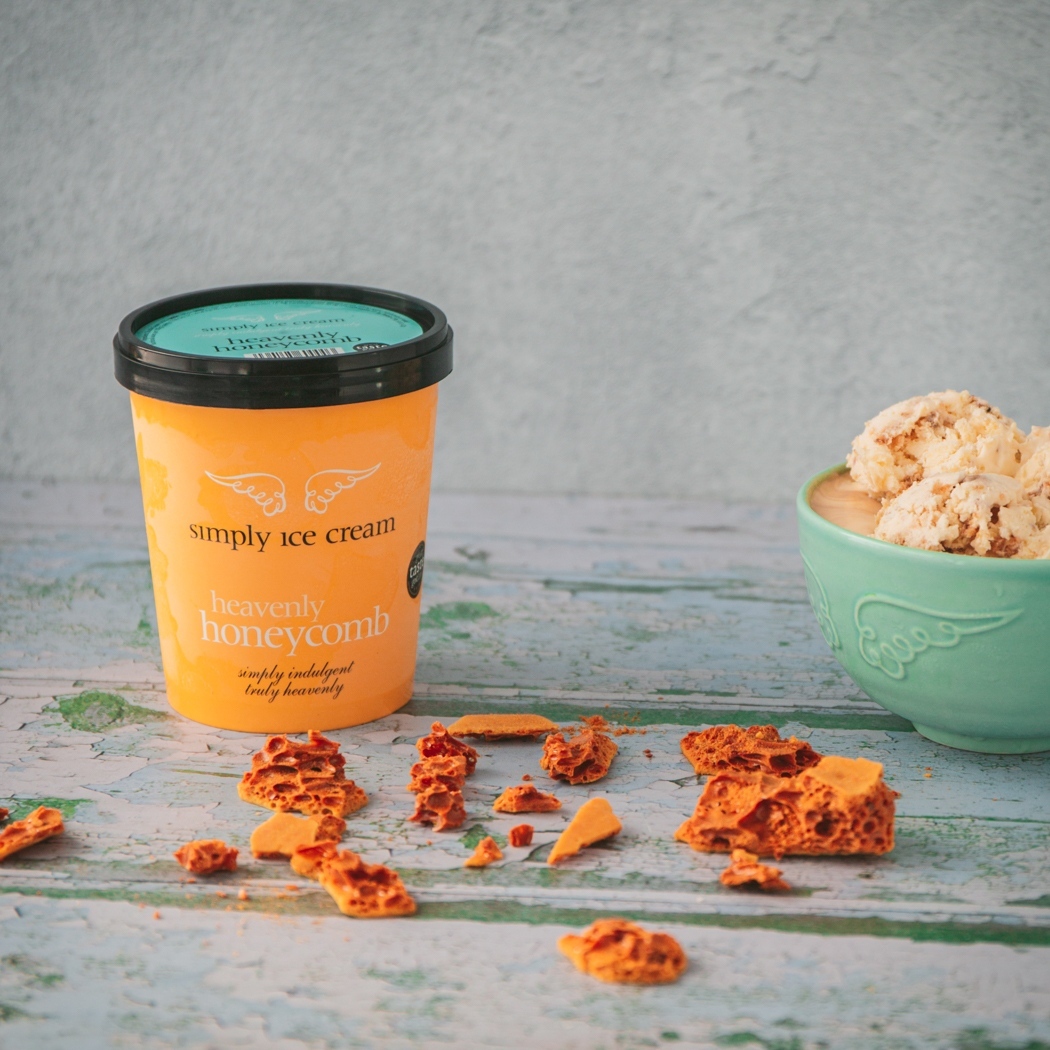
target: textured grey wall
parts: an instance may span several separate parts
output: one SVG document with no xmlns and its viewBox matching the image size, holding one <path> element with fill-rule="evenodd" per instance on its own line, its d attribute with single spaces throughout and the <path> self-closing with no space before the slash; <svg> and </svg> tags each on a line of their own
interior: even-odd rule
<svg viewBox="0 0 1050 1050">
<path fill-rule="evenodd" d="M 444 306 L 457 332 L 457 371 L 444 385 L 435 484 L 451 489 L 787 498 L 806 474 L 839 458 L 867 416 L 902 396 L 951 385 L 970 387 L 1025 423 L 1050 423 L 1050 5 L 1044 0 L 724 0 L 553 0 L 142 2 L 0 1 L 0 476 L 133 477 L 129 409 L 111 374 L 108 344 L 120 316 L 146 300 L 196 287 L 271 278 L 351 280 L 410 291 Z"/>
</svg>

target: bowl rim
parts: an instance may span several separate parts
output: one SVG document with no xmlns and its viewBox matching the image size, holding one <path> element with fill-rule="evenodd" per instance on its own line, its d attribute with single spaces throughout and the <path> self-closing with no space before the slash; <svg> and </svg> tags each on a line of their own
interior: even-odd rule
<svg viewBox="0 0 1050 1050">
<path fill-rule="evenodd" d="M 977 573 L 1050 573 L 1050 559 L 993 558 L 962 555 L 944 551 L 932 551 L 895 544 L 873 537 L 854 532 L 832 522 L 818 514 L 810 504 L 810 495 L 817 485 L 832 475 L 844 473 L 848 469 L 844 461 L 813 475 L 799 489 L 796 499 L 796 508 L 799 520 L 836 543 L 849 545 L 873 553 L 914 560 L 930 565 L 933 558 L 940 566 L 958 565 L 958 571 Z"/>
</svg>

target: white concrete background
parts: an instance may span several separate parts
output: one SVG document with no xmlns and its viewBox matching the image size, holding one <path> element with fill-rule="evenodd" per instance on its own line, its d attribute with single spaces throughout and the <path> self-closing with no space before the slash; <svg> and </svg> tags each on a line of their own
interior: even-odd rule
<svg viewBox="0 0 1050 1050">
<path fill-rule="evenodd" d="M 374 0 L 168 0 L 0 0 L 0 477 L 124 478 L 135 474 L 127 399 L 112 378 L 109 343 L 120 317 L 143 301 L 200 286 L 276 278 L 354 281 L 411 291 L 444 306 L 457 332 L 456 373 L 444 384 L 435 481 L 442 489 L 788 498 L 806 475 L 840 458 L 864 420 L 893 400 L 930 389 L 965 385 L 1027 424 L 1050 422 L 1050 4 L 1043 0 L 575 0 Z"/>
</svg>

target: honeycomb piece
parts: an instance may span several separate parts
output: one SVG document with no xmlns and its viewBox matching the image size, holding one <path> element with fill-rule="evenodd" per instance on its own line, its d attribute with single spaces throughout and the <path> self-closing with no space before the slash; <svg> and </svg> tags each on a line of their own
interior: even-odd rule
<svg viewBox="0 0 1050 1050">
<path fill-rule="evenodd" d="M 448 732 L 460 736 L 476 736 L 491 740 L 511 738 L 535 738 L 556 730 L 559 726 L 543 716 L 530 714 L 475 714 L 461 717 L 448 728 Z"/>
<path fill-rule="evenodd" d="M 380 864 L 365 864 L 358 855 L 348 850 L 342 850 L 322 860 L 317 879 L 333 898 L 341 912 L 349 916 L 361 918 L 391 917 L 412 915 L 416 910 L 415 901 L 407 892 L 398 873 Z"/>
<path fill-rule="evenodd" d="M 311 729 L 306 743 L 290 740 L 285 735 L 275 735 L 268 738 L 262 750 L 252 757 L 252 769 L 245 773 L 238 786 L 238 795 L 245 801 L 279 811 L 297 811 L 307 815 L 327 815 L 343 817 L 363 807 L 369 801 L 366 793 L 344 775 L 345 759 L 339 752 L 337 743 Z"/>
<path fill-rule="evenodd" d="M 548 771 L 550 778 L 566 780 L 573 785 L 592 783 L 605 776 L 619 746 L 611 739 L 603 734 L 590 729 L 586 729 L 566 741 L 562 733 L 553 733 L 547 737 L 540 762 L 540 767 Z"/>
<path fill-rule="evenodd" d="M 539 791 L 532 783 L 508 787 L 493 803 L 493 809 L 498 812 L 512 813 L 533 812 L 550 812 L 561 808 L 561 802 L 552 794 Z"/>
<path fill-rule="evenodd" d="M 503 859 L 503 854 L 492 837 L 487 836 L 479 841 L 471 857 L 464 862 L 464 866 L 469 868 L 484 867 L 496 861 Z"/>
<path fill-rule="evenodd" d="M 221 840 L 195 840 L 184 844 L 174 854 L 175 858 L 186 870 L 196 874 L 210 874 L 220 871 L 236 871 L 238 851 Z"/>
<path fill-rule="evenodd" d="M 346 822 L 339 817 L 327 816 L 298 817 L 288 812 L 278 812 L 253 830 L 250 840 L 250 845 L 253 856 L 260 859 L 280 859 L 290 857 L 298 847 L 324 841 L 341 840 L 346 828 Z"/>
<path fill-rule="evenodd" d="M 58 809 L 40 806 L 22 819 L 11 823 L 0 832 L 0 861 L 14 853 L 63 832 L 64 827 L 61 813 Z"/>
<path fill-rule="evenodd" d="M 517 848 L 528 846 L 532 844 L 534 829 L 532 825 L 526 824 L 522 824 L 511 828 L 508 833 L 508 841 L 510 846 Z"/>
<path fill-rule="evenodd" d="M 476 767 L 478 752 L 473 748 L 452 736 L 442 723 L 434 722 L 431 727 L 431 733 L 420 738 L 417 742 L 416 746 L 422 759 L 426 759 L 448 755 L 452 756 L 460 755 L 466 759 L 466 772 L 468 776 L 472 774 Z"/>
<path fill-rule="evenodd" d="M 552 865 L 565 858 L 577 854 L 581 849 L 619 833 L 622 827 L 607 799 L 600 797 L 587 800 L 579 809 L 554 845 L 548 857 L 547 863 Z"/>
<path fill-rule="evenodd" d="M 442 831 L 460 826 L 465 821 L 466 813 L 462 791 L 438 785 L 416 794 L 416 810 L 408 819 L 422 823 L 433 824 L 435 831 Z"/>
<path fill-rule="evenodd" d="M 6 821 L 9 815 L 10 810 L 4 807 L 0 807 L 0 822 Z"/>
<path fill-rule="evenodd" d="M 743 729 L 736 725 L 719 725 L 697 732 L 689 732 L 681 741 L 682 752 L 698 774 L 710 774 L 732 770 L 751 772 L 761 772 L 783 777 L 792 776 L 816 764 L 822 756 L 813 750 L 808 743 L 792 737 L 782 740 L 777 729 L 773 725 L 753 726 Z"/>
<path fill-rule="evenodd" d="M 406 787 L 409 792 L 418 793 L 437 786 L 448 788 L 462 789 L 467 775 L 467 761 L 464 755 L 441 755 L 430 758 L 422 759 L 411 767 L 410 773 L 411 779 Z"/>
<path fill-rule="evenodd" d="M 731 854 L 731 864 L 720 874 L 720 882 L 729 887 L 747 886 L 767 891 L 788 891 L 792 888 L 782 877 L 781 869 L 759 863 L 756 855 L 742 849 L 734 849 Z"/>
<path fill-rule="evenodd" d="M 727 852 L 739 848 L 763 856 L 871 853 L 880 855 L 893 849 L 894 799 L 899 796 L 882 781 L 882 765 L 862 758 L 852 759 L 826 755 L 817 765 L 789 779 L 759 773 L 727 772 L 709 778 L 693 815 L 678 828 L 674 837 L 700 851 Z"/>
<path fill-rule="evenodd" d="M 334 857 L 338 851 L 339 841 L 322 841 L 310 845 L 297 847 L 290 856 L 290 866 L 297 874 L 317 881 L 322 863 L 327 859 Z"/>
<path fill-rule="evenodd" d="M 558 947 L 580 971 L 606 982 L 650 985 L 672 983 L 680 977 L 687 967 L 687 957 L 678 942 L 669 934 L 649 931 L 620 917 L 595 921 L 582 935 L 565 935 L 558 940 Z"/>
</svg>

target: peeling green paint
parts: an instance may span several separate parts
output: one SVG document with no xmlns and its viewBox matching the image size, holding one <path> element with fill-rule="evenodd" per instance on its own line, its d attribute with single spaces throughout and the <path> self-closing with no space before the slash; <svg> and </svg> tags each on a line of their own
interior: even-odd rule
<svg viewBox="0 0 1050 1050">
<path fill-rule="evenodd" d="M 420 617 L 420 628 L 447 629 L 451 623 L 464 622 L 472 622 L 482 619 L 500 616 L 495 610 L 484 602 L 458 601 L 435 605 Z M 470 637 L 461 633 L 459 637 Z"/>
<path fill-rule="evenodd" d="M 88 804 L 93 800 L 85 799 L 64 799 L 43 797 L 27 799 L 19 798 L 8 800 L 4 800 L 10 810 L 9 821 L 20 820 L 41 806 L 59 810 L 64 820 L 71 820 L 75 818 L 76 811 L 79 806 Z"/>
<path fill-rule="evenodd" d="M 76 696 L 60 698 L 57 706 L 64 720 L 72 729 L 88 732 L 101 732 L 107 729 L 132 723 L 145 723 L 164 719 L 169 717 L 164 713 L 129 703 L 119 695 L 98 690 L 88 690 Z"/>
<path fill-rule="evenodd" d="M 1022 1043 L 1018 1042 L 1002 1042 L 989 1038 L 986 1028 L 966 1029 L 958 1035 L 953 1045 L 954 1050 L 1050 1050 L 1050 1044 L 1042 1040 L 1030 1040 Z"/>
<path fill-rule="evenodd" d="M 501 848 L 506 847 L 507 843 L 506 837 L 496 832 L 491 832 L 482 824 L 475 824 L 463 835 L 459 839 L 460 843 L 470 850 L 474 850 L 480 841 L 486 837 L 491 837 Z"/>
</svg>

